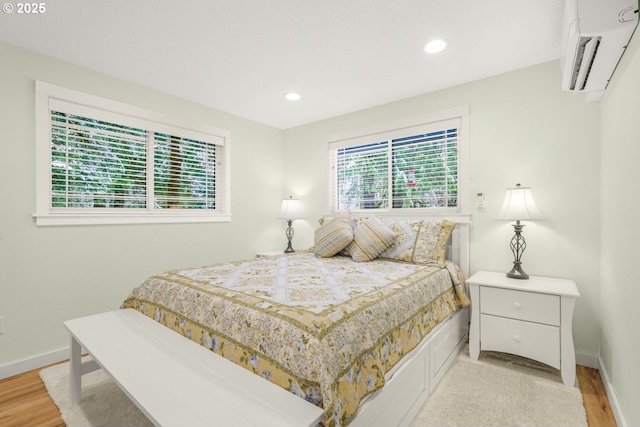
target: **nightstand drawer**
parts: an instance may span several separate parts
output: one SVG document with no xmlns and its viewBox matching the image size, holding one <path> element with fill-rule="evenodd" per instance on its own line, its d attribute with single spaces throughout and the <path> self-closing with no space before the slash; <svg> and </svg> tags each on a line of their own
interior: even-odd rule
<svg viewBox="0 0 640 427">
<path fill-rule="evenodd" d="M 482 314 L 480 318 L 480 344 L 481 350 L 489 350 L 510 353 L 534 359 L 558 369 L 560 368 L 560 329 L 557 327 Z"/>
<path fill-rule="evenodd" d="M 554 295 L 482 286 L 480 289 L 480 301 L 481 313 L 540 323 L 557 326 L 560 326 L 560 296 Z"/>
</svg>

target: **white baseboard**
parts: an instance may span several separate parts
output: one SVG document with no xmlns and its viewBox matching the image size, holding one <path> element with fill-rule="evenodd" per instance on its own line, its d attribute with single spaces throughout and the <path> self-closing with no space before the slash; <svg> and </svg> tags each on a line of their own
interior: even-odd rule
<svg viewBox="0 0 640 427">
<path fill-rule="evenodd" d="M 615 389 L 605 368 L 602 359 L 598 358 L 598 369 L 603 383 L 604 385 L 607 396 L 618 427 L 629 427 L 629 426 L 626 420 L 615 391 Z"/>
<path fill-rule="evenodd" d="M 584 366 L 595 369 L 599 369 L 599 360 L 598 356 L 590 354 L 576 352 L 576 364 L 579 365 Z"/>
<path fill-rule="evenodd" d="M 55 363 L 69 359 L 69 348 L 64 348 L 59 350 L 44 354 L 35 357 L 12 363 L 0 366 L 0 380 L 24 373 L 36 369 Z"/>
<path fill-rule="evenodd" d="M 576 364 L 595 369 L 599 371 L 608 399 L 618 427 L 629 427 L 623 413 L 613 385 L 605 368 L 601 357 L 584 353 L 576 353 Z"/>
</svg>

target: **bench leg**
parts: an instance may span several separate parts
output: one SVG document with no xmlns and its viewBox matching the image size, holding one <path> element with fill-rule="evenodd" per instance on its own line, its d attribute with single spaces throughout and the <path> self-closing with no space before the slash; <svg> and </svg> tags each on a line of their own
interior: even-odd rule
<svg viewBox="0 0 640 427">
<path fill-rule="evenodd" d="M 71 338 L 70 370 L 70 389 L 71 403 L 74 405 L 79 405 L 81 401 L 81 380 L 82 374 L 81 345 L 72 335 Z"/>
</svg>

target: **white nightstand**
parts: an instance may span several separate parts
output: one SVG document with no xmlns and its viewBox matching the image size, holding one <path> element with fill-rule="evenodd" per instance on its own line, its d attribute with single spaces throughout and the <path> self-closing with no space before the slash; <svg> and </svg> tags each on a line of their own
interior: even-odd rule
<svg viewBox="0 0 640 427">
<path fill-rule="evenodd" d="M 570 280 L 532 276 L 527 280 L 506 278 L 505 273 L 479 271 L 467 280 L 472 304 L 469 348 L 471 358 L 477 360 L 482 349 L 509 353 L 537 360 L 560 370 L 563 381 L 566 386 L 574 386 L 576 373 L 575 354 L 572 332 L 572 319 L 575 302 L 580 294 L 574 281 Z"/>
</svg>

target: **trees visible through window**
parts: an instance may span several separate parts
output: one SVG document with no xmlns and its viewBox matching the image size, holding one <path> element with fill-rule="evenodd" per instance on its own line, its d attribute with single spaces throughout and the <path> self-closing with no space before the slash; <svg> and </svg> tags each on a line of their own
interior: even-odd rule
<svg viewBox="0 0 640 427">
<path fill-rule="evenodd" d="M 133 128 L 58 112 L 51 111 L 51 168 L 52 208 L 146 208 L 146 165 L 147 139 L 145 130 Z"/>
<path fill-rule="evenodd" d="M 424 208 L 437 207 L 454 208 L 458 206 L 458 159 L 457 144 L 458 129 L 454 128 L 430 133 L 392 140 L 392 146 L 393 208 Z"/>
<path fill-rule="evenodd" d="M 216 209 L 216 146 L 212 144 L 78 116 L 52 111 L 51 168 L 52 208 L 96 208 L 157 209 L 173 208 L 186 209 Z M 153 158 L 153 169 L 150 177 L 154 186 L 147 188 L 147 158 Z"/>
<path fill-rule="evenodd" d="M 154 146 L 154 202 L 162 208 L 201 209 L 216 209 L 216 146 L 198 141 L 161 134 L 156 134 Z"/>
<path fill-rule="evenodd" d="M 411 209 L 438 209 L 459 212 L 463 211 L 459 195 L 461 178 L 466 177 L 466 170 L 461 173 L 461 165 L 460 148 L 462 141 L 460 137 L 463 120 L 454 118 L 435 122 L 367 134 L 350 137 L 329 142 L 331 166 L 331 190 L 333 211 L 353 211 L 373 209 L 388 210 Z"/>
<path fill-rule="evenodd" d="M 37 97 L 38 138 L 37 151 L 37 219 L 44 224 L 147 222 L 185 222 L 220 220 L 228 220 L 228 132 L 188 122 L 100 98 L 83 95 L 47 84 L 41 84 L 43 95 Z M 82 103 L 75 103 L 52 97 L 61 93 L 72 98 L 82 98 Z M 103 109 L 88 106 L 85 97 L 109 108 Z"/>
</svg>

